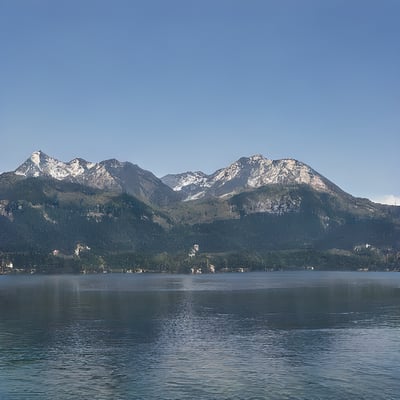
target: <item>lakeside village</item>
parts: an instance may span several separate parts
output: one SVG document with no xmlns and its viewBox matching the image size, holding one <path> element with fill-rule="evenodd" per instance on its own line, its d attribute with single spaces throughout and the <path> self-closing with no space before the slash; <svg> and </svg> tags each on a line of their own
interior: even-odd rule
<svg viewBox="0 0 400 400">
<path fill-rule="evenodd" d="M 194 244 L 186 254 L 172 255 L 165 253 L 150 255 L 139 255 L 132 253 L 117 255 L 101 256 L 92 254 L 90 247 L 78 242 L 72 254 L 64 254 L 56 248 L 49 254 L 12 255 L 0 253 L 0 275 L 19 274 L 59 274 L 68 273 L 79 274 L 118 273 L 183 273 L 196 275 L 205 273 L 212 274 L 216 273 L 262 271 L 268 272 L 290 270 L 336 270 L 365 272 L 374 271 L 400 272 L 400 253 L 390 249 L 378 249 L 368 243 L 356 246 L 350 251 L 336 249 L 332 251 L 323 252 L 299 250 L 269 252 L 262 256 L 249 253 L 225 254 L 201 254 L 199 244 Z"/>
<path fill-rule="evenodd" d="M 74 261 L 83 266 L 79 271 L 70 271 L 73 272 L 78 272 L 82 274 L 111 273 L 141 273 L 170 272 L 163 264 L 163 260 L 159 259 L 160 268 L 148 268 L 135 266 L 131 267 L 127 266 L 114 268 L 107 267 L 103 257 L 96 257 L 98 260 L 98 266 L 94 267 L 91 263 L 81 262 L 80 261 L 91 258 L 87 256 L 91 250 L 89 246 L 78 243 L 76 246 L 72 255 L 63 254 L 60 250 L 54 249 L 49 256 L 54 259 L 73 262 Z M 200 248 L 199 244 L 194 244 L 187 254 L 187 264 L 191 264 L 185 270 L 190 274 L 217 273 L 217 267 L 210 262 L 206 256 L 206 265 L 200 266 L 201 262 L 198 259 Z M 16 268 L 13 262 L 7 259 L 1 259 L 0 253 L 0 275 L 17 274 L 32 274 L 48 272 L 42 270 L 36 265 L 30 267 Z M 231 268 L 225 267 L 218 270 L 220 272 L 248 272 L 250 268 L 242 267 Z M 162 255 L 158 255 L 158 258 L 162 258 Z"/>
</svg>

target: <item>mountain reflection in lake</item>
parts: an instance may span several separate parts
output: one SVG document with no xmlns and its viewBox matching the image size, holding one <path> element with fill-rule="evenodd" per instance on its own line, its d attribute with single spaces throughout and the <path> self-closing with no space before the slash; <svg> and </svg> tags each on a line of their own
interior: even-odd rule
<svg viewBox="0 0 400 400">
<path fill-rule="evenodd" d="M 177 275 L 11 276 L 0 276 L 0 399 L 194 399 L 396 399 L 400 390 L 398 375 L 400 364 L 400 273 L 340 273 L 294 272 L 290 273 L 256 273 L 189 276 Z"/>
</svg>

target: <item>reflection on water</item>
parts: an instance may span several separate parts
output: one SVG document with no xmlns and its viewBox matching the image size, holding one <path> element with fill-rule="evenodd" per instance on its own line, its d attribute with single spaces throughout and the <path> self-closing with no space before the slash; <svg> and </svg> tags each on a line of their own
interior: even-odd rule
<svg viewBox="0 0 400 400">
<path fill-rule="evenodd" d="M 0 276 L 0 399 L 73 399 L 80 398 L 113 399 L 320 399 L 396 399 L 400 390 L 397 376 L 400 365 L 400 274 L 391 273 L 381 274 L 299 272 L 295 273 L 272 273 L 228 274 L 201 276 L 159 275 L 44 276 Z"/>
</svg>

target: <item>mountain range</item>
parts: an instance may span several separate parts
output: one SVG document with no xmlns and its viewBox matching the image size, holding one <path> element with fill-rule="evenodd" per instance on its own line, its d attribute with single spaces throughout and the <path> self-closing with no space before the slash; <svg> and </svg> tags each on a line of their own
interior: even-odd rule
<svg viewBox="0 0 400 400">
<path fill-rule="evenodd" d="M 318 191 L 330 192 L 333 188 L 333 184 L 308 166 L 298 161 L 292 159 L 276 160 L 269 160 L 260 155 L 253 155 L 255 156 L 241 158 L 227 167 L 219 170 L 210 175 L 207 175 L 200 171 L 196 172 L 189 172 L 173 175 L 167 175 L 162 178 L 162 181 L 174 190 L 183 194 L 185 200 L 192 200 L 210 197 L 223 197 L 233 195 L 245 190 L 250 190 L 273 184 L 304 184 Z"/>
<path fill-rule="evenodd" d="M 91 262 L 99 262 L 99 257 L 109 257 L 123 254 L 142 255 L 141 263 L 157 254 L 187 254 L 193 244 L 198 244 L 203 255 L 219 257 L 229 254 L 251 254 L 250 258 L 261 257 L 261 263 L 269 263 L 266 252 L 322 252 L 326 255 L 336 255 L 331 262 L 336 264 L 338 257 L 353 257 L 355 248 L 375 249 L 369 260 L 396 254 L 400 248 L 400 207 L 379 205 L 368 200 L 353 197 L 307 165 L 294 159 L 271 160 L 259 155 L 241 158 L 232 164 L 209 175 L 200 171 L 166 175 L 160 179 L 153 174 L 129 162 L 121 162 L 115 159 L 94 163 L 78 158 L 66 163 L 49 156 L 41 151 L 36 151 L 14 171 L 0 174 L 0 252 L 12 257 L 35 253 L 47 254 L 56 250 L 62 254 L 72 254 L 78 244 L 85 244 L 96 257 Z M 289 263 L 296 263 L 296 259 L 289 258 Z"/>
<path fill-rule="evenodd" d="M 98 189 L 119 192 L 124 192 L 146 201 L 159 205 L 167 204 L 174 201 L 178 200 L 179 196 L 170 188 L 162 183 L 155 175 L 148 171 L 142 169 L 136 165 L 128 162 L 120 162 L 115 159 L 106 160 L 99 163 L 88 162 L 80 158 L 73 159 L 71 162 L 65 163 L 54 158 L 50 157 L 41 151 L 37 151 L 32 153 L 31 157 L 27 160 L 14 171 L 15 174 L 26 178 L 31 177 L 51 178 L 60 181 L 71 182 Z"/>
<path fill-rule="evenodd" d="M 260 155 L 241 158 L 227 167 L 208 175 L 200 171 L 166 175 L 160 179 L 150 172 L 142 169 L 138 166 L 129 162 L 121 162 L 115 159 L 106 160 L 99 163 L 88 162 L 80 158 L 65 163 L 48 156 L 41 151 L 37 151 L 13 172 L 18 176 L 50 178 L 60 181 L 76 183 L 99 189 L 130 194 L 151 204 L 162 205 L 170 204 L 180 200 L 187 201 L 213 197 L 222 198 L 228 197 L 246 190 L 251 190 L 274 184 L 290 185 L 297 184 L 304 184 L 319 192 L 332 192 L 340 190 L 334 184 L 305 164 L 294 159 L 272 160 L 267 159 Z"/>
</svg>

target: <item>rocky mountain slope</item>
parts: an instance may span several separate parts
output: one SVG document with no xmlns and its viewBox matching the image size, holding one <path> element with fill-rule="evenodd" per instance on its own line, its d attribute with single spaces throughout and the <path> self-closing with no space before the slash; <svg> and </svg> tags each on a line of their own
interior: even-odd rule
<svg viewBox="0 0 400 400">
<path fill-rule="evenodd" d="M 293 159 L 273 160 L 267 159 L 260 155 L 253 155 L 255 156 L 241 158 L 227 167 L 219 170 L 208 176 L 202 172 L 188 172 L 180 174 L 164 176 L 161 180 L 175 191 L 183 195 L 184 200 L 192 200 L 211 197 L 223 197 L 239 193 L 244 190 L 250 190 L 273 184 L 282 184 L 286 185 L 297 184 L 305 184 L 318 191 L 323 192 L 331 192 L 339 189 L 321 175 L 305 164 Z"/>
<path fill-rule="evenodd" d="M 41 151 L 36 151 L 21 165 L 14 172 L 15 174 L 26 178 L 31 177 L 45 177 L 68 182 L 77 183 L 97 189 L 107 190 L 130 194 L 146 202 L 157 205 L 165 205 L 175 201 L 179 200 L 180 196 L 163 183 L 154 174 L 128 162 L 123 162 L 113 159 L 108 160 L 97 163 L 88 162 L 80 158 L 77 158 L 67 163 L 58 160 L 47 155 Z"/>
</svg>

